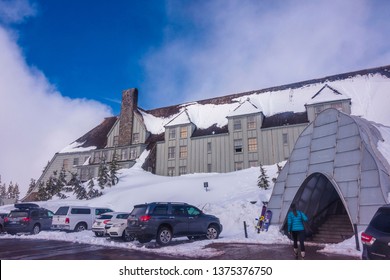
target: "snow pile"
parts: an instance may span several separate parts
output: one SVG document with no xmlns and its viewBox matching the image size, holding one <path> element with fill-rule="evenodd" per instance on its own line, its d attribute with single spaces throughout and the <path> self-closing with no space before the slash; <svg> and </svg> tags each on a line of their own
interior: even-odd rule
<svg viewBox="0 0 390 280">
<path fill-rule="evenodd" d="M 217 250 L 203 248 L 213 242 L 234 242 L 268 244 L 289 244 L 289 239 L 281 234 L 278 227 L 271 225 L 268 232 L 257 233 L 255 228 L 256 219 L 261 211 L 262 201 L 268 201 L 272 192 L 272 188 L 268 190 L 261 190 L 257 185 L 257 180 L 260 173 L 260 168 L 254 168 L 223 174 L 194 174 L 176 177 L 156 176 L 141 169 L 142 160 L 147 154 L 143 154 L 140 160 L 133 168 L 120 170 L 120 181 L 118 185 L 103 190 L 104 195 L 95 199 L 82 201 L 69 198 L 65 200 L 55 199 L 45 202 L 37 203 L 55 212 L 62 205 L 106 206 L 116 211 L 131 211 L 135 204 L 156 201 L 180 201 L 195 205 L 206 213 L 215 215 L 220 218 L 224 228 L 220 238 L 216 241 L 203 240 L 190 243 L 186 242 L 158 249 L 160 254 L 171 254 L 195 257 L 209 257 L 219 253 Z M 52 232 L 42 232 L 34 236 L 11 236 L 7 234 L 0 237 L 1 238 L 32 238 L 68 241 L 125 248 L 137 250 L 150 250 L 150 245 L 142 245 L 137 242 L 117 242 L 104 238 L 96 238 L 91 231 L 76 233 Z M 358 256 L 362 253 L 355 249 L 354 239 L 340 245 L 327 245 L 324 250 L 330 250 L 335 253 Z M 270 180 L 276 176 L 277 165 L 265 166 Z M 13 209 L 12 205 L 0 207 L 0 211 L 9 211 Z M 244 229 L 244 220 L 247 225 L 248 238 L 245 238 Z M 204 187 L 204 182 L 208 182 L 208 192 Z"/>
</svg>

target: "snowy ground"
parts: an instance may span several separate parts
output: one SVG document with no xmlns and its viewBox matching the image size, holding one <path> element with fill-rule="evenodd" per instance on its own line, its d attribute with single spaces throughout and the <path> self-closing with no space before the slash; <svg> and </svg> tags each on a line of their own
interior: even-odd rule
<svg viewBox="0 0 390 280">
<path fill-rule="evenodd" d="M 158 176 L 144 171 L 137 165 L 130 169 L 121 170 L 120 180 L 119 184 L 111 188 L 104 189 L 104 196 L 91 200 L 76 200 L 70 197 L 65 200 L 56 199 L 45 202 L 39 202 L 40 205 L 54 211 L 63 205 L 81 205 L 109 207 L 116 211 L 131 211 L 134 204 L 156 201 L 180 201 L 195 205 L 205 212 L 219 217 L 224 228 L 217 242 L 233 242 L 267 244 L 285 244 L 290 243 L 289 239 L 280 233 L 278 227 L 271 225 L 269 231 L 257 234 L 255 228 L 256 218 L 260 213 L 263 201 L 268 201 L 273 188 L 265 191 L 260 189 L 257 185 L 257 179 L 260 173 L 259 167 L 225 174 L 194 174 L 177 177 Z M 151 250 L 150 245 L 142 245 L 137 242 L 118 242 L 105 238 L 98 238 L 90 231 L 76 233 L 54 232 L 42 232 L 34 236 L 27 235 L 13 236 L 6 234 L 0 236 L 0 238 L 20 238 L 58 240 L 132 249 L 146 251 Z M 218 254 L 216 250 L 203 248 L 208 244 L 215 241 L 204 240 L 190 243 L 179 244 L 158 249 L 161 254 L 173 254 L 177 256 L 206 257 Z M 362 252 L 355 250 L 355 240 L 352 238 L 339 244 L 325 244 L 324 252 L 356 256 L 360 256 Z M 276 176 L 277 166 L 265 166 L 270 180 Z M 9 211 L 13 208 L 12 204 L 0 207 L 0 211 Z M 247 226 L 248 238 L 245 238 L 243 224 L 245 220 Z M 208 182 L 208 192 L 204 188 L 204 182 Z"/>
</svg>

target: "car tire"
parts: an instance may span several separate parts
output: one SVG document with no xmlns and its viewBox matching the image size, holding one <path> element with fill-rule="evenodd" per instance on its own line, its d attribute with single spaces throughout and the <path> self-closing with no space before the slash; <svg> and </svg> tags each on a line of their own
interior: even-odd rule
<svg viewBox="0 0 390 280">
<path fill-rule="evenodd" d="M 95 232 L 95 236 L 98 237 L 102 237 L 103 235 L 103 234 L 99 232 Z"/>
<path fill-rule="evenodd" d="M 207 230 L 206 238 L 211 240 L 214 239 L 218 239 L 219 235 L 219 230 L 217 226 L 215 225 L 210 225 Z"/>
<path fill-rule="evenodd" d="M 39 224 L 35 224 L 32 229 L 31 233 L 35 235 L 39 233 L 40 232 L 40 228 Z"/>
<path fill-rule="evenodd" d="M 161 227 L 158 232 L 156 240 L 159 245 L 163 246 L 167 245 L 171 242 L 172 238 L 172 231 L 167 227 Z"/>
<path fill-rule="evenodd" d="M 125 230 L 124 232 L 123 230 L 122 236 L 123 237 L 121 237 L 123 241 L 127 242 L 132 241 L 134 241 L 134 236 L 126 234 Z"/>
<path fill-rule="evenodd" d="M 78 223 L 75 228 L 74 231 L 78 232 L 82 231 L 87 230 L 87 226 L 86 224 L 82 222 L 83 223 Z"/>
</svg>

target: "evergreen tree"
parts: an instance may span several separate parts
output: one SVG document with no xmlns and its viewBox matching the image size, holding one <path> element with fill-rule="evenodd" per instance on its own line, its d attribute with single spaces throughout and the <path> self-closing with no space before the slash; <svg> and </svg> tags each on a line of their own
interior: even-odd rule
<svg viewBox="0 0 390 280">
<path fill-rule="evenodd" d="M 109 182 L 108 182 L 110 186 L 114 186 L 115 185 L 119 182 L 119 178 L 117 176 L 118 172 L 117 171 L 119 170 L 119 166 L 118 164 L 116 150 L 114 150 L 112 161 L 110 162 L 109 169 Z"/>
<path fill-rule="evenodd" d="M 275 183 L 276 183 L 277 178 L 279 175 L 282 169 L 282 166 L 279 165 L 279 163 L 277 163 L 277 177 L 276 178 L 272 178 L 272 182 Z"/>
<path fill-rule="evenodd" d="M 97 190 L 93 187 L 95 186 L 93 180 L 93 178 L 92 177 L 88 183 L 88 188 L 87 199 L 92 199 L 98 197 L 102 195 L 102 192 L 98 190 Z"/>
<path fill-rule="evenodd" d="M 257 185 L 261 188 L 265 190 L 267 190 L 269 187 L 269 177 L 268 177 L 264 168 L 262 164 L 260 162 L 260 172 L 261 174 L 259 175 Z"/>
<path fill-rule="evenodd" d="M 12 182 L 13 181 L 11 181 L 8 187 L 7 194 L 7 198 L 11 199 L 12 197 L 13 199 L 14 190 L 14 186 Z"/>
<path fill-rule="evenodd" d="M 73 191 L 73 192 L 76 196 L 77 199 L 86 199 L 87 197 L 87 192 L 85 188 L 79 179 L 78 176 L 77 172 L 71 172 L 71 180 L 69 181 L 69 185 L 72 187 Z M 92 182 L 93 184 L 93 181 Z"/>
<path fill-rule="evenodd" d="M 36 187 L 36 180 L 32 178 L 31 178 L 29 186 L 27 193 L 28 194 L 30 194 Z"/>
<path fill-rule="evenodd" d="M 108 169 L 106 163 L 103 161 L 102 160 L 99 166 L 98 175 L 98 184 L 101 189 L 104 189 L 105 185 L 108 183 L 109 179 Z"/>
<path fill-rule="evenodd" d="M 19 197 L 20 193 L 18 184 L 16 183 L 14 186 L 12 197 L 13 198 L 17 201 L 18 199 L 19 201 Z"/>
<path fill-rule="evenodd" d="M 2 186 L 1 184 L 1 180 L 0 183 L 0 197 L 4 199 L 5 198 L 7 198 L 7 191 L 5 182 Z"/>
<path fill-rule="evenodd" d="M 46 201 L 52 198 L 52 197 L 49 193 L 47 189 L 47 187 L 45 183 L 44 182 L 40 182 L 38 186 L 37 199 L 39 201 Z"/>
<path fill-rule="evenodd" d="M 66 172 L 64 168 L 65 167 L 63 167 L 60 172 L 58 177 L 56 181 L 57 186 L 56 187 L 59 191 L 60 192 L 56 195 L 59 196 L 61 198 L 66 198 L 66 195 L 61 192 L 65 191 L 64 192 L 72 191 L 72 188 L 67 186 L 68 184 L 67 180 L 66 179 Z"/>
</svg>

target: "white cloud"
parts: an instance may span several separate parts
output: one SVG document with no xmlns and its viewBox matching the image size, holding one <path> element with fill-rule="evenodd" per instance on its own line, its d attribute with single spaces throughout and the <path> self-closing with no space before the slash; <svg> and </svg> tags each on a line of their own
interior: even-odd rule
<svg viewBox="0 0 390 280">
<path fill-rule="evenodd" d="M 390 6 L 386 1 L 381 1 L 381 6 L 371 1 L 251 1 L 216 1 L 201 2 L 193 5 L 173 3 L 168 8 L 170 23 L 167 28 L 164 44 L 149 53 L 145 60 L 145 66 L 148 77 L 145 87 L 147 93 L 155 94 L 151 99 L 160 103 L 169 104 L 196 100 L 290 83 L 339 73 L 386 65 L 390 60 L 390 43 L 387 38 L 390 31 L 390 25 L 385 12 Z M 186 26 L 182 25 L 183 17 L 191 22 Z M 161 95 L 161 91 L 167 94 Z"/>
<path fill-rule="evenodd" d="M 0 174 L 2 178 L 2 183 L 8 184 L 11 180 L 18 183 L 23 196 L 26 192 L 31 178 L 38 179 L 44 167 L 54 154 L 101 122 L 104 117 L 111 115 L 111 109 L 95 101 L 83 99 L 72 99 L 64 97 L 56 90 L 39 70 L 31 68 L 27 65 L 19 47 L 8 31 L 0 26 L 0 136 Z"/>
<path fill-rule="evenodd" d="M 2 21 L 7 24 L 18 23 L 22 22 L 23 21 L 28 17 L 36 15 L 36 10 L 32 4 L 27 0 L 11 0 L 13 1 L 0 0 L 0 21 Z"/>
</svg>

